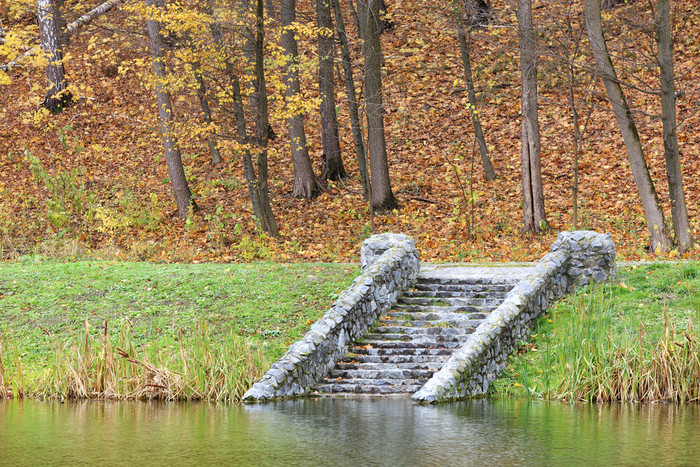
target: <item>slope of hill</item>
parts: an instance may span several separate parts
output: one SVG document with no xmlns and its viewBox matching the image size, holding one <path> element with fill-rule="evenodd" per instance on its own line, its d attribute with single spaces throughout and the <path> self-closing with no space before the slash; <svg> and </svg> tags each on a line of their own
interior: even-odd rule
<svg viewBox="0 0 700 467">
<path fill-rule="evenodd" d="M 278 261 L 357 261 L 360 241 L 371 233 L 369 213 L 362 196 L 345 101 L 338 99 L 343 157 L 351 178 L 330 184 L 326 192 L 314 200 L 292 199 L 293 176 L 284 121 L 273 115 L 271 123 L 278 136 L 270 152 L 271 203 L 283 236 L 278 240 L 260 237 L 255 231 L 241 160 L 228 141 L 222 140 L 224 163 L 212 167 L 203 137 L 181 139 L 185 169 L 201 210 L 184 221 L 177 219 L 157 124 L 148 57 L 140 27 L 124 9 L 115 11 L 73 36 L 65 69 L 78 101 L 59 115 L 48 115 L 38 108 L 46 85 L 40 68 L 28 65 L 9 72 L 13 84 L 0 86 L 0 228 L 3 259 L 34 252 L 54 256 L 81 256 L 167 261 L 247 261 L 264 257 Z M 480 103 L 479 112 L 498 178 L 485 183 L 474 143 L 450 2 L 395 0 L 388 7 L 395 27 L 383 35 L 386 135 L 393 188 L 402 210 L 376 217 L 375 232 L 400 231 L 415 238 L 423 260 L 460 261 L 534 260 L 544 255 L 560 231 L 572 228 L 573 141 L 566 76 L 556 44 L 565 36 L 556 26 L 566 12 L 555 2 L 537 3 L 535 22 L 541 30 L 540 111 L 543 180 L 550 231 L 540 236 L 521 235 L 520 112 L 520 76 L 513 4 L 493 0 L 494 21 L 472 33 L 472 59 Z M 575 93 L 585 131 L 579 161 L 579 228 L 612 233 L 621 259 L 651 258 L 642 206 L 626 158 L 625 149 L 600 81 L 584 71 L 591 63 L 588 42 L 582 38 Z M 700 13 L 689 0 L 674 2 L 678 87 L 679 135 L 689 217 L 696 238 L 700 238 L 700 139 L 698 69 Z M 665 169 L 658 97 L 628 89 L 654 182 L 670 225 L 670 212 Z M 617 64 L 625 77 L 657 87 L 654 71 L 627 59 L 643 59 L 654 47 L 641 31 L 622 24 L 623 11 L 606 13 Z M 195 94 L 184 90 L 174 93 L 177 118 L 182 129 L 196 128 L 201 124 Z M 313 38 L 302 37 L 304 94 L 311 97 L 316 93 Z M 308 146 L 318 174 L 321 154 L 320 121 L 316 111 L 306 115 Z M 0 5 L 0 17 L 6 30 L 32 27 L 33 15 L 15 16 L 7 5 Z M 230 114 L 214 109 L 223 133 L 233 133 Z M 581 5 L 575 1 L 571 16 L 574 32 L 582 27 Z M 313 6 L 303 1 L 301 19 L 313 18 Z M 280 82 L 280 70 L 271 65 L 270 80 Z M 280 94 L 271 89 L 272 107 L 279 106 Z M 700 258 L 697 247 L 686 256 Z"/>
</svg>

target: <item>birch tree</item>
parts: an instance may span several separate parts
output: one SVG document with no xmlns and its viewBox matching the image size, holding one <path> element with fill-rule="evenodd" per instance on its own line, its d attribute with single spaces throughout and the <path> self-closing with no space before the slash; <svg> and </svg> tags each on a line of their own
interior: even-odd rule
<svg viewBox="0 0 700 467">
<path fill-rule="evenodd" d="M 42 105 L 53 113 L 58 113 L 71 102 L 71 95 L 65 77 L 65 70 L 63 60 L 63 53 L 55 5 L 53 0 L 37 0 L 38 21 L 40 33 L 41 47 L 48 61 L 45 70 L 47 81 L 47 90 Z"/>
</svg>

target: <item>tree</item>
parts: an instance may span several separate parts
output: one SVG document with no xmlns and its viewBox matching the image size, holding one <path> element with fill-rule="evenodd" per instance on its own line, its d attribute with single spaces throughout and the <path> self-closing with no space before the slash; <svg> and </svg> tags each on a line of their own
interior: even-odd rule
<svg viewBox="0 0 700 467">
<path fill-rule="evenodd" d="M 464 77 L 467 88 L 471 118 L 479 148 L 481 158 L 486 180 L 490 181 L 496 178 L 496 174 L 491 161 L 477 110 L 477 101 L 472 74 L 470 52 L 470 45 L 471 37 L 468 38 L 464 26 L 465 18 L 462 10 L 463 8 L 461 0 L 455 0 L 455 8 L 458 36 L 464 72 Z M 468 28 L 471 29 L 471 25 L 488 15 L 484 11 L 488 12 L 488 7 L 483 0 L 467 0 L 468 7 L 467 10 L 470 19 Z"/>
<path fill-rule="evenodd" d="M 222 160 L 215 136 L 211 131 L 211 127 L 213 124 L 213 120 L 206 87 L 199 62 L 193 62 L 192 65 L 196 86 L 196 91 L 205 124 L 209 127 L 207 134 L 207 142 L 211 158 L 211 163 L 215 165 L 219 164 Z"/>
<path fill-rule="evenodd" d="M 317 23 L 319 28 L 318 39 L 319 69 L 318 73 L 319 81 L 319 95 L 321 99 L 320 111 L 321 117 L 324 170 L 322 174 L 322 180 L 337 180 L 347 177 L 342 160 L 338 132 L 338 123 L 336 113 L 333 61 L 334 56 L 333 49 L 333 21 L 331 10 L 330 0 L 316 0 Z"/>
<path fill-rule="evenodd" d="M 537 101 L 537 62 L 535 37 L 532 22 L 532 0 L 517 0 L 517 15 L 522 83 L 521 162 L 522 177 L 524 221 L 522 231 L 539 233 L 548 228 L 545 212 L 541 173 L 540 146 Z"/>
<path fill-rule="evenodd" d="M 367 201 L 371 201 L 369 175 L 367 165 L 367 157 L 364 142 L 364 133 L 359 116 L 358 103 L 352 69 L 352 63 L 344 21 L 340 7 L 339 0 L 331 0 L 333 8 L 341 51 L 341 57 L 344 75 L 353 139 L 360 175 L 361 182 L 363 187 L 363 196 Z"/>
<path fill-rule="evenodd" d="M 624 141 L 629 162 L 644 209 L 648 228 L 651 236 L 651 251 L 665 252 L 669 248 L 670 244 L 666 230 L 663 211 L 661 209 L 656 191 L 647 166 L 636 125 L 617 76 L 604 38 L 599 0 L 585 0 L 585 15 L 589 39 L 595 59 Z"/>
<path fill-rule="evenodd" d="M 682 179 L 677 132 L 675 80 L 673 57 L 673 41 L 671 28 L 670 7 L 670 0 L 657 0 L 657 24 L 658 58 L 660 73 L 662 116 L 664 150 L 675 240 L 682 252 L 693 247 L 694 241 L 689 224 Z"/>
<path fill-rule="evenodd" d="M 70 103 L 72 98 L 65 77 L 65 71 L 63 61 L 63 52 L 58 24 L 59 22 L 53 0 L 37 0 L 38 19 L 40 32 L 41 47 L 48 61 L 45 70 L 48 83 L 46 94 L 42 105 L 53 113 L 57 113 Z"/>
<path fill-rule="evenodd" d="M 224 73 L 228 79 L 230 87 L 228 92 L 233 102 L 233 110 L 235 121 L 237 138 L 255 221 L 257 228 L 275 237 L 279 237 L 279 229 L 270 204 L 268 181 L 267 147 L 270 137 L 270 128 L 268 114 L 268 103 L 263 60 L 264 26 L 264 11 L 263 0 L 258 0 L 255 6 L 255 20 L 253 24 L 245 24 L 241 27 L 243 38 L 244 55 L 253 67 L 253 84 L 250 98 L 255 116 L 256 137 L 252 138 L 259 146 L 253 151 L 247 128 L 240 77 L 233 60 L 233 50 L 224 46 L 221 27 L 215 18 L 209 26 L 215 46 L 223 63 Z M 239 15 L 245 18 L 251 7 L 247 0 L 242 0 L 239 5 Z M 255 151 L 255 164 L 252 158 Z M 213 13 L 210 7 L 207 13 Z"/>
<path fill-rule="evenodd" d="M 579 156 L 583 148 L 583 137 L 582 130 L 585 131 L 585 125 L 581 126 L 581 117 L 577 104 L 576 95 L 579 90 L 581 66 L 576 63 L 583 53 L 583 39 L 585 35 L 585 18 L 580 17 L 577 0 L 561 0 L 548 3 L 548 9 L 544 14 L 551 18 L 552 27 L 547 32 L 547 53 L 553 60 L 554 66 L 564 68 L 568 109 L 571 115 L 572 131 L 571 135 L 572 139 L 573 166 L 572 203 L 573 207 L 572 218 L 572 226 L 574 230 L 578 229 L 578 208 L 579 172 L 578 168 Z M 593 73 L 589 73 L 588 75 L 594 80 L 598 77 Z M 589 110 L 593 112 L 593 105 Z"/>
<path fill-rule="evenodd" d="M 367 136 L 371 176 L 370 180 L 371 186 L 372 205 L 375 211 L 390 211 L 399 207 L 391 188 L 388 165 L 384 127 L 384 118 L 382 90 L 380 29 L 380 0 L 358 0 L 358 12 L 360 28 L 360 35 L 364 42 L 363 50 L 365 63 L 365 107 L 367 122 Z"/>
<path fill-rule="evenodd" d="M 287 109 L 289 115 L 287 121 L 294 171 L 294 185 L 291 196 L 302 198 L 311 199 L 319 195 L 322 189 L 315 176 L 309 156 L 307 146 L 303 119 L 298 108 L 301 94 L 300 87 L 298 48 L 293 24 L 296 18 L 296 0 L 283 0 L 281 4 L 281 42 L 286 58 L 284 65 Z"/>
<path fill-rule="evenodd" d="M 192 195 L 185 175 L 180 152 L 174 132 L 174 118 L 171 95 L 166 86 L 167 74 L 165 63 L 165 51 L 161 34 L 161 27 L 158 21 L 152 18 L 163 3 L 162 0 L 146 0 L 146 5 L 150 8 L 147 24 L 149 39 L 149 47 L 152 58 L 152 69 L 155 76 L 155 88 L 161 133 L 169 175 L 177 206 L 178 216 L 181 220 L 186 218 L 190 209 L 197 210 L 197 206 Z"/>
</svg>

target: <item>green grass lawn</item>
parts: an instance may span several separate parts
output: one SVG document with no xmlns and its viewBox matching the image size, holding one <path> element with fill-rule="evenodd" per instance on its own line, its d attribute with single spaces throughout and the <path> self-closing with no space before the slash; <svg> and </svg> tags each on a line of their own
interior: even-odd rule
<svg viewBox="0 0 700 467">
<path fill-rule="evenodd" d="M 497 397 L 529 397 L 551 399 L 603 401 L 616 400 L 671 400 L 680 401 L 697 400 L 700 395 L 700 342 L 697 335 L 700 328 L 700 262 L 639 265 L 621 268 L 617 281 L 590 289 L 583 289 L 559 302 L 541 319 L 530 340 L 511 358 L 508 366 L 491 388 L 491 394 Z"/>
<path fill-rule="evenodd" d="M 0 371 L 17 386 L 21 371 L 26 393 L 41 392 L 36 385 L 50 373 L 57 373 L 57 360 L 75 361 L 85 350 L 85 340 L 94 342 L 88 349 L 99 356 L 104 352 L 105 325 L 113 352 L 120 345 L 130 345 L 134 351 L 160 366 L 168 366 L 177 373 L 182 373 L 183 350 L 205 349 L 218 355 L 230 349 L 232 340 L 240 341 L 241 348 L 259 351 L 262 357 L 260 372 L 284 352 L 287 346 L 302 336 L 359 273 L 359 266 L 338 264 L 283 264 L 263 263 L 241 264 L 165 264 L 109 262 L 84 262 L 66 263 L 27 258 L 18 262 L 0 263 Z"/>
</svg>

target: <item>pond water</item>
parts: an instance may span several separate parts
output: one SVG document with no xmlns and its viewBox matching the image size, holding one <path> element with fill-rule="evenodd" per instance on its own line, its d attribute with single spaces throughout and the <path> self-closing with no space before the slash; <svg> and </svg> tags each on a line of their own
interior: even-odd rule
<svg viewBox="0 0 700 467">
<path fill-rule="evenodd" d="M 415 405 L 408 399 L 339 399 L 317 398 L 247 406 L 165 403 L 0 401 L 0 465 L 74 465 L 79 464 L 126 465 L 190 465 L 199 464 L 256 465 L 321 465 L 344 466 L 383 465 L 463 465 L 472 464 L 555 465 L 576 464 L 609 465 L 627 464 L 700 465 L 700 412 L 696 404 L 682 407 L 664 404 L 640 405 L 593 405 L 514 401 L 473 401 L 434 406 Z"/>
</svg>

